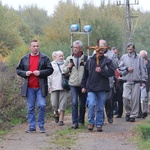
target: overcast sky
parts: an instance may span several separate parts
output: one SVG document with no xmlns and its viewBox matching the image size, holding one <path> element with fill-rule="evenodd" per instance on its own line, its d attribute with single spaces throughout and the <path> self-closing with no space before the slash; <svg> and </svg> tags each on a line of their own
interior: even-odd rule
<svg viewBox="0 0 150 150">
<path fill-rule="evenodd" d="M 40 8 L 42 8 L 49 12 L 48 13 L 49 15 L 53 14 L 53 13 L 55 9 L 55 8 L 60 0 L 0 0 L 1 1 L 3 5 L 8 5 L 9 7 L 13 6 L 12 7 L 17 10 L 19 8 L 19 4 L 21 6 L 26 6 L 30 5 L 35 4 Z M 130 0 L 131 3 L 134 3 L 135 1 L 139 1 L 139 5 L 136 5 L 135 8 L 140 8 L 140 10 L 145 11 L 150 11 L 150 0 Z M 102 0 L 71 0 L 74 1 L 77 5 L 78 3 L 81 7 L 84 2 L 90 3 L 94 3 L 92 4 L 99 6 Z M 111 0 L 112 2 L 116 2 L 118 0 Z M 122 3 L 127 0 L 120 0 Z M 104 0 L 103 1 L 105 1 L 106 4 L 108 0 Z M 65 1 L 67 0 L 63 0 L 61 1 Z"/>
</svg>

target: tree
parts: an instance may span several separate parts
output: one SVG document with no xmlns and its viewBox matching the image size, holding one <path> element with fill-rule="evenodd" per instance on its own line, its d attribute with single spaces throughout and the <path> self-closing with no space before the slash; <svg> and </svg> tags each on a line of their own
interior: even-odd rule
<svg viewBox="0 0 150 150">
<path fill-rule="evenodd" d="M 122 42 L 122 36 L 123 30 L 122 26 L 123 22 L 123 10 L 115 5 L 113 4 L 103 5 L 103 2 L 100 7 L 89 4 L 84 4 L 82 9 L 81 11 L 81 15 L 83 19 L 82 24 L 88 24 L 92 25 L 93 28 L 90 39 L 91 39 L 90 42 L 92 45 L 96 44 L 97 39 L 105 39 L 111 47 L 114 46 L 121 48 Z M 118 13 L 120 14 L 118 17 Z"/>
<path fill-rule="evenodd" d="M 78 23 L 78 19 L 80 18 L 80 10 L 78 6 L 77 6 L 69 0 L 66 2 L 62 2 L 60 1 L 53 15 L 50 19 L 50 23 L 49 24 L 43 31 L 43 32 L 45 36 L 46 42 L 48 43 L 52 41 L 59 42 L 61 41 L 63 44 L 63 42 L 67 42 L 70 43 L 70 38 L 69 40 L 70 35 L 69 30 L 70 25 L 74 23 Z"/>
<path fill-rule="evenodd" d="M 0 24 L 0 55 L 4 57 L 8 55 L 12 51 L 14 47 L 18 46 L 23 43 L 22 39 L 19 34 L 18 28 L 19 22 L 20 24 L 19 18 L 16 14 L 15 11 L 3 6 L 0 3 L 0 21 L 1 19 Z"/>
<path fill-rule="evenodd" d="M 25 7 L 21 8 L 20 6 L 20 9 L 18 13 L 25 23 L 27 25 L 30 27 L 30 30 L 34 31 L 34 34 L 39 35 L 43 34 L 42 33 L 42 29 L 46 26 L 48 25 L 49 20 L 49 16 L 47 15 L 47 11 L 46 11 L 43 9 L 38 8 L 37 5 L 33 5 Z"/>
</svg>

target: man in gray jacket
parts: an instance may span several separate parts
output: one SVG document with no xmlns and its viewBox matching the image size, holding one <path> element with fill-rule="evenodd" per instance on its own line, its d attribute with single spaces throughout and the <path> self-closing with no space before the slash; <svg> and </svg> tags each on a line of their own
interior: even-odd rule
<svg viewBox="0 0 150 150">
<path fill-rule="evenodd" d="M 140 86 L 143 86 L 143 88 L 146 84 L 147 79 L 146 66 L 144 65 L 144 61 L 142 57 L 138 54 L 136 53 L 135 49 L 135 45 L 132 43 L 128 43 L 127 45 L 127 49 L 128 53 L 123 55 L 120 60 L 119 65 L 119 71 L 122 76 L 122 80 L 124 81 L 123 88 L 123 98 L 124 106 L 126 114 L 126 121 L 135 122 L 135 118 L 138 116 L 139 108 L 140 89 Z"/>
<path fill-rule="evenodd" d="M 70 73 L 69 82 L 71 94 L 72 102 L 72 123 L 73 123 L 72 127 L 73 129 L 77 129 L 79 123 L 83 125 L 84 124 L 85 114 L 86 107 L 85 106 L 86 102 L 86 98 L 87 94 L 81 92 L 81 82 L 83 75 L 85 65 L 86 59 L 87 61 L 87 56 L 85 55 L 84 54 L 82 50 L 83 49 L 83 45 L 81 41 L 78 40 L 73 42 L 73 53 L 72 55 L 67 57 L 65 64 L 64 62 L 63 72 L 66 73 Z M 80 104 L 79 113 L 78 110 L 78 104 Z"/>
</svg>

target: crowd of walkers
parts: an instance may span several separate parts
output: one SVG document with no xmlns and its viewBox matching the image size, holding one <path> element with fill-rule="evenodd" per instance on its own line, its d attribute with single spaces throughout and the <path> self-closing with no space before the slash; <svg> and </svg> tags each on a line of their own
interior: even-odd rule
<svg viewBox="0 0 150 150">
<path fill-rule="evenodd" d="M 68 94 L 70 93 L 71 97 L 72 113 L 72 129 L 78 129 L 81 125 L 85 125 L 85 113 L 87 108 L 88 116 L 88 130 L 92 131 L 95 126 L 98 132 L 102 132 L 105 119 L 106 121 L 111 124 L 115 115 L 117 119 L 123 117 L 125 113 L 125 121 L 131 122 L 135 122 L 137 117 L 146 118 L 149 112 L 149 108 L 150 102 L 149 103 L 150 71 L 150 62 L 147 51 L 141 50 L 139 54 L 137 52 L 134 43 L 127 43 L 127 53 L 119 57 L 119 51 L 117 47 L 110 48 L 105 40 L 99 39 L 96 44 L 92 56 L 88 57 L 83 51 L 83 43 L 79 40 L 73 42 L 73 53 L 65 59 L 63 52 L 59 50 L 52 53 L 52 63 L 46 55 L 39 52 L 39 44 L 37 40 L 31 41 L 30 46 L 31 52 L 23 57 L 18 64 L 16 69 L 18 75 L 24 78 L 24 83 L 22 89 L 22 96 L 27 97 L 27 109 L 29 128 L 25 131 L 28 133 L 36 131 L 36 127 L 35 106 L 37 101 L 38 110 L 38 125 L 41 133 L 45 132 L 44 124 L 45 122 L 46 100 L 45 98 L 49 91 L 51 104 L 54 111 L 55 122 L 60 126 L 65 125 L 64 120 L 67 103 Z M 62 87 L 62 74 L 67 75 L 70 90 L 67 90 Z"/>
</svg>

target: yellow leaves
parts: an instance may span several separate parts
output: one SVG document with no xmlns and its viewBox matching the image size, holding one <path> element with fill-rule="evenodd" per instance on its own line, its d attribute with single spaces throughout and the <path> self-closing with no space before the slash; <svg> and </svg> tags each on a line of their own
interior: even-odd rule
<svg viewBox="0 0 150 150">
<path fill-rule="evenodd" d="M 72 3 L 68 1 L 68 3 L 62 2 L 60 2 L 58 6 L 57 5 L 56 10 L 51 19 L 50 23 L 47 27 L 43 29 L 43 32 L 48 41 L 55 41 L 68 42 L 69 37 L 70 33 L 69 28 L 72 23 L 78 23 L 78 20 L 80 16 L 80 12 L 79 7 Z"/>
<path fill-rule="evenodd" d="M 10 53 L 9 47 L 5 45 L 6 44 L 2 41 L 0 41 L 0 60 L 4 62 L 5 61 L 7 60 L 6 55 L 7 57 Z"/>
</svg>

